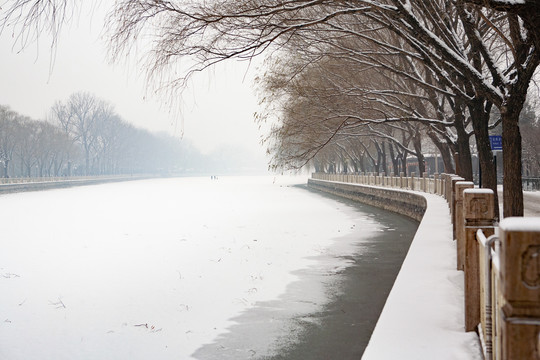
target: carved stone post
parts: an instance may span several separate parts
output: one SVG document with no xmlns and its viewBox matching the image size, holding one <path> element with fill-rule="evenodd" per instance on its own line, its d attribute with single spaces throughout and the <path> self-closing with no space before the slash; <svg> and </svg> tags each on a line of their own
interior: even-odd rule
<svg viewBox="0 0 540 360">
<path fill-rule="evenodd" d="M 480 283 L 479 246 L 476 239 L 476 233 L 480 228 L 487 237 L 494 233 L 494 195 L 492 190 L 488 189 L 466 189 L 464 192 L 463 208 L 465 221 L 465 255 L 464 259 L 465 297 L 465 331 L 474 331 L 480 322 Z"/>
<path fill-rule="evenodd" d="M 446 180 L 445 187 L 446 185 L 445 192 L 446 196 L 445 197 L 447 201 L 450 208 L 451 208 L 452 203 L 451 202 L 452 197 L 451 196 L 453 189 L 452 181 L 451 180 L 454 175 L 448 174 L 446 176 Z"/>
<path fill-rule="evenodd" d="M 441 175 L 439 173 L 435 173 L 434 176 L 434 193 L 438 195 L 442 195 L 442 194 L 440 190 L 441 179 Z"/>
<path fill-rule="evenodd" d="M 441 173 L 440 175 L 439 173 L 439 185 L 438 194 L 445 198 L 446 195 L 445 194 L 444 186 L 446 174 L 445 173 Z"/>
<path fill-rule="evenodd" d="M 540 218 L 531 218 L 508 218 L 501 221 L 500 226 L 500 233 L 501 247 L 499 256 L 500 260 L 500 274 L 501 308 L 496 311 L 501 315 L 497 322 L 498 331 L 497 346 L 502 359 L 540 359 Z"/>
<path fill-rule="evenodd" d="M 455 183 L 456 189 L 456 207 L 455 205 L 456 213 L 456 231 L 455 235 L 457 254 L 457 270 L 464 270 L 465 246 L 465 226 L 464 209 L 463 202 L 464 194 L 464 190 L 474 188 L 474 183 L 466 181 L 459 181 Z"/>
<path fill-rule="evenodd" d="M 451 188 L 450 193 L 449 203 L 450 209 L 451 220 L 453 228 L 453 239 L 456 239 L 456 225 L 457 227 L 456 220 L 456 183 L 460 181 L 465 181 L 465 179 L 454 175 L 455 176 L 451 176 L 449 183 Z"/>
</svg>

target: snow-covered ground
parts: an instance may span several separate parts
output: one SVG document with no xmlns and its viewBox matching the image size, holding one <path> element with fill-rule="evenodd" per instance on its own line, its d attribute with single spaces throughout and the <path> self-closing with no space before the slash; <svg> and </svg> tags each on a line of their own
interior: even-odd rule
<svg viewBox="0 0 540 360">
<path fill-rule="evenodd" d="M 362 359 L 367 360 L 408 359 L 482 359 L 478 336 L 473 332 L 466 333 L 464 329 L 464 285 L 463 272 L 456 270 L 456 249 L 452 234 L 449 211 L 445 200 L 438 196 L 418 192 L 427 199 L 427 209 L 381 315 Z"/>
<path fill-rule="evenodd" d="M 305 179 L 263 178 L 224 178 L 217 180 L 194 178 L 149 180 L 0 196 L 0 360 L 123 359 L 188 359 L 200 347 L 211 342 L 231 326 L 231 319 L 257 302 L 276 299 L 295 278 L 293 271 L 313 265 L 313 256 L 336 246 L 334 239 L 351 231 L 351 220 L 330 200 L 289 185 L 293 183 L 305 183 Z M 317 264 L 330 269 L 348 266 L 345 260 L 335 257 L 332 263 Z M 379 230 L 376 221 L 362 224 L 364 234 Z M 342 253 L 349 251 L 346 244 L 340 244 Z M 325 295 L 321 290 L 320 303 L 324 303 Z M 453 276 L 447 281 L 456 282 L 457 278 Z"/>
</svg>

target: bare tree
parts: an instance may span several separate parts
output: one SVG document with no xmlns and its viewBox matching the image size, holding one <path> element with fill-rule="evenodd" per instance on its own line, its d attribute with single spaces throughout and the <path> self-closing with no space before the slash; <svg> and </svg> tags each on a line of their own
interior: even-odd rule
<svg viewBox="0 0 540 360">
<path fill-rule="evenodd" d="M 88 93 L 81 92 L 72 94 L 66 103 L 58 103 L 53 106 L 52 113 L 53 120 L 62 128 L 64 132 L 71 136 L 74 142 L 80 144 L 83 150 L 85 162 L 85 175 L 91 174 L 92 165 L 92 161 L 95 157 L 97 147 L 99 146 L 101 125 L 106 122 L 109 117 L 115 116 L 112 106 L 107 103 Z"/>
<path fill-rule="evenodd" d="M 4 106 L 0 106 L 0 159 L 3 166 L 2 177 L 9 178 L 9 166 L 13 158 L 17 143 L 17 130 L 19 126 L 18 120 L 19 116 L 15 112 Z"/>
<path fill-rule="evenodd" d="M 538 27 L 540 10 L 537 0 L 503 2 L 492 0 L 420 0 L 412 2 L 408 0 L 309 1 L 241 0 L 172 2 L 164 0 L 118 0 L 109 21 L 111 32 L 111 52 L 113 57 L 132 53 L 136 39 L 150 40 L 142 46 L 150 46 L 146 56 L 148 77 L 158 81 L 157 88 L 166 87 L 172 91 L 182 87 L 189 76 L 218 62 L 233 58 L 248 60 L 275 46 L 280 47 L 297 37 L 316 38 L 331 42 L 337 32 L 371 41 L 390 55 L 403 50 L 370 36 L 374 29 L 371 25 L 388 29 L 400 37 L 410 50 L 408 56 L 422 61 L 433 73 L 439 83 L 465 98 L 482 97 L 484 110 L 491 104 L 499 109 L 503 126 L 504 166 L 504 216 L 523 215 L 523 203 L 521 180 L 521 136 L 518 119 L 525 100 L 529 84 L 540 62 L 540 39 Z M 58 30 L 58 13 L 64 21 L 69 1 L 18 0 L 6 13 L 3 25 L 14 19 L 22 19 L 23 28 L 41 29 L 44 25 L 52 34 Z M 483 154 L 485 146 L 485 120 L 476 136 L 479 147 Z M 366 59 L 370 53 L 357 49 L 356 54 Z M 177 72 L 180 60 L 185 66 L 177 77 Z M 499 47 L 492 47 L 495 38 Z M 469 110 L 475 110 L 468 104 Z"/>
</svg>

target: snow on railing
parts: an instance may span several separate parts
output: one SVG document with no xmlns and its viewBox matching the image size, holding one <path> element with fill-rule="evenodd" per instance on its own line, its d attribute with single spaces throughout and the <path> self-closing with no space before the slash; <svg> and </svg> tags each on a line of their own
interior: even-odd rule
<svg viewBox="0 0 540 360">
<path fill-rule="evenodd" d="M 418 191 L 439 195 L 446 198 L 446 184 L 451 178 L 458 177 L 450 174 L 435 174 L 429 178 L 426 172 L 421 177 L 417 177 L 414 172 L 409 176 L 405 176 L 403 172 L 399 175 L 390 174 L 390 176 L 386 176 L 382 174 L 369 173 L 345 174 L 312 173 L 312 178 L 318 180 L 334 181 L 386 187 Z"/>
</svg>

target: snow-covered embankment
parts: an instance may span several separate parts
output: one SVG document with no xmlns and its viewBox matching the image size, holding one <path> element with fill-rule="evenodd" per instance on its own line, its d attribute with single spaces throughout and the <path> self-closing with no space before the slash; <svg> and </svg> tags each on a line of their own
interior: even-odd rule
<svg viewBox="0 0 540 360">
<path fill-rule="evenodd" d="M 386 189 L 362 185 L 339 183 L 334 182 L 332 186 L 339 192 L 345 190 L 348 198 L 354 198 L 351 189 L 356 187 L 360 193 L 366 194 L 366 189 L 381 189 L 387 197 L 392 192 L 406 199 L 414 199 L 415 206 L 421 206 L 420 198 L 425 199 L 425 212 L 404 262 L 363 356 L 363 360 L 385 359 L 482 359 L 481 351 L 477 333 L 464 331 L 464 285 L 463 272 L 456 271 L 456 245 L 453 240 L 449 209 L 445 200 L 439 196 L 420 192 Z M 399 207 L 399 201 L 394 201 L 393 206 Z M 316 183 L 329 183 L 324 180 Z M 409 211 L 411 206 L 406 206 Z"/>
</svg>

